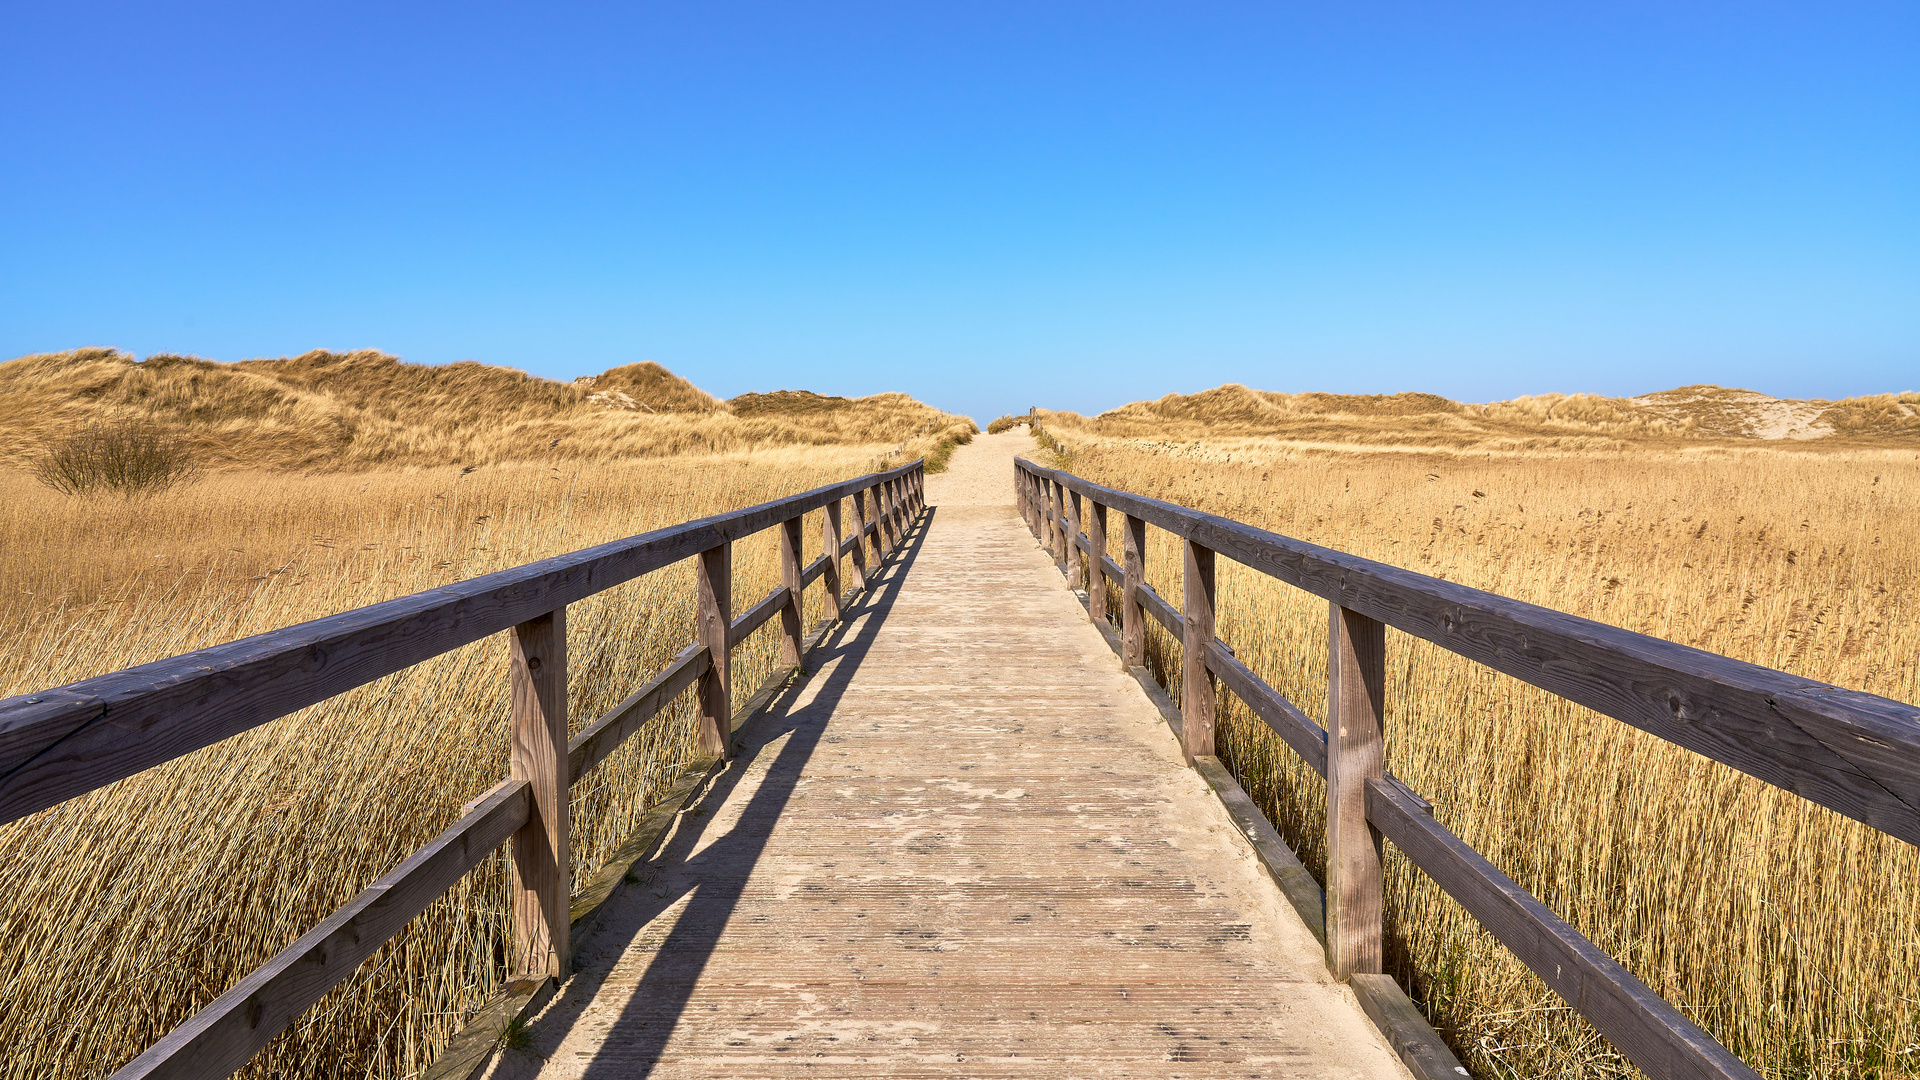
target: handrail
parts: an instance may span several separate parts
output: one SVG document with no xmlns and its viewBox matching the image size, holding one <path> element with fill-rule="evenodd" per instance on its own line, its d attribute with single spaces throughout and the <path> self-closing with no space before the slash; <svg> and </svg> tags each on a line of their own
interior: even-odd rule
<svg viewBox="0 0 1920 1080">
<path fill-rule="evenodd" d="M 918 470 L 919 460 L 907 465 L 725 514 L 716 515 L 39 692 L 0 700 L 0 825 L 199 749 L 666 566 Z"/>
<path fill-rule="evenodd" d="M 1906 841 L 1920 846 L 1920 707 L 1813 680 L 1320 547 L 1199 511 L 1105 487 L 1024 461 L 1019 467 L 1270 576 L 1701 754 Z"/>
<path fill-rule="evenodd" d="M 1751 1069 L 1432 817 L 1430 803 L 1385 772 L 1383 759 L 1384 627 L 1392 626 L 1721 762 L 1911 843 L 1920 844 L 1920 707 L 1791 675 L 1306 543 L 1207 513 L 1118 490 L 1017 458 L 1016 501 L 1029 526 L 1076 588 L 1085 569 L 1089 617 L 1106 622 L 1106 580 L 1120 584 L 1122 635 L 1109 643 L 1144 681 L 1144 621 L 1157 620 L 1182 644 L 1182 741 L 1187 760 L 1204 771 L 1213 760 L 1213 695 L 1216 682 L 1233 693 L 1328 782 L 1328 860 L 1324 912 L 1329 966 L 1341 978 L 1371 979 L 1381 970 L 1382 864 L 1369 827 L 1384 835 L 1646 1073 L 1662 1077 L 1755 1078 Z M 1324 730 L 1237 659 L 1212 633 L 1214 553 L 1330 600 L 1329 712 L 1341 722 Z M 1179 612 L 1144 581 L 1144 526 L 1149 522 L 1184 540 L 1186 613 Z M 1125 564 L 1106 556 L 1107 509 L 1120 510 Z"/>
<path fill-rule="evenodd" d="M 568 788 L 689 689 L 699 688 L 701 751 L 719 761 L 731 755 L 729 657 L 734 646 L 779 614 L 784 658 L 797 665 L 805 648 L 800 635 L 801 591 L 823 577 L 838 619 L 842 599 L 839 558 L 852 554 L 856 592 L 867 588 L 867 545 L 883 561 L 925 507 L 923 459 L 897 468 L 67 685 L 0 701 L 0 824 L 5 824 L 503 630 L 509 630 L 513 775 L 467 805 L 459 819 L 322 922 L 116 1072 L 113 1079 L 225 1077 L 240 1066 L 503 842 L 512 842 L 514 880 L 515 976 L 564 976 L 568 965 Z M 700 638 L 647 684 L 569 740 L 567 736 L 566 605 L 697 555 Z M 731 619 L 731 544 L 775 526 L 780 530 L 782 583 L 738 619 Z M 801 568 L 800 519 L 825 508 L 819 557 Z M 857 526 L 842 540 L 841 499 L 852 498 Z"/>
</svg>

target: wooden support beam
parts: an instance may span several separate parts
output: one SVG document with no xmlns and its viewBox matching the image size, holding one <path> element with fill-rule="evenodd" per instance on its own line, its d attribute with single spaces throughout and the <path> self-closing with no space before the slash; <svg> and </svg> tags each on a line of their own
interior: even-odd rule
<svg viewBox="0 0 1920 1080">
<path fill-rule="evenodd" d="M 849 499 L 853 511 L 855 532 L 851 540 L 852 544 L 850 553 L 854 590 L 863 594 L 868 586 L 867 575 L 868 559 L 867 550 L 869 523 L 866 501 L 862 493 L 854 492 Z"/>
<path fill-rule="evenodd" d="M 1214 733 L 1216 700 L 1214 677 L 1206 663 L 1206 655 L 1214 639 L 1215 575 L 1215 553 L 1189 540 L 1183 542 L 1184 630 L 1182 653 L 1182 690 L 1183 752 L 1189 766 L 1196 757 L 1215 755 Z"/>
<path fill-rule="evenodd" d="M 697 624 L 698 642 L 710 649 L 711 661 L 707 671 L 700 676 L 697 690 L 700 710 L 696 731 L 699 748 L 705 754 L 723 759 L 731 755 L 730 661 L 732 589 L 731 543 L 701 553 L 697 560 Z"/>
<path fill-rule="evenodd" d="M 841 610 L 842 594 L 841 557 L 841 532 L 842 504 L 836 500 L 825 507 L 822 523 L 822 540 L 825 562 L 825 585 L 832 617 L 838 619 Z"/>
<path fill-rule="evenodd" d="M 531 799 L 529 819 L 511 838 L 515 936 L 512 975 L 564 977 L 569 973 L 569 770 L 567 704 L 567 653 L 565 608 L 518 624 L 510 633 L 510 777 L 528 783 Z"/>
<path fill-rule="evenodd" d="M 1121 600 L 1122 618 L 1123 664 L 1130 669 L 1144 665 L 1146 636 L 1145 615 L 1140 602 L 1140 592 L 1145 583 L 1144 557 L 1146 521 L 1130 515 L 1122 515 L 1124 575 Z"/>
<path fill-rule="evenodd" d="M 876 526 L 875 545 L 877 561 L 883 561 L 891 552 L 895 546 L 892 531 L 892 519 L 886 497 L 886 485 L 882 482 L 870 489 L 868 493 L 873 503 L 873 515 Z"/>
<path fill-rule="evenodd" d="M 780 611 L 781 629 L 781 654 L 783 667 L 798 668 L 802 658 L 802 603 L 805 585 L 802 575 L 801 546 L 802 519 L 797 516 L 777 526 L 781 580 L 790 595 Z"/>
<path fill-rule="evenodd" d="M 1366 781 L 1381 779 L 1385 770 L 1383 745 L 1385 661 L 1384 624 L 1335 604 L 1330 603 L 1326 763 L 1327 797 L 1327 949 L 1329 968 L 1342 981 L 1354 973 L 1382 972 L 1383 870 L 1381 836 L 1367 821 Z"/>
<path fill-rule="evenodd" d="M 1082 582 L 1083 557 L 1079 539 L 1082 530 L 1081 519 L 1081 494 L 1069 492 L 1067 499 L 1067 532 L 1068 542 L 1066 546 L 1067 562 L 1067 575 L 1070 588 L 1079 588 Z"/>
<path fill-rule="evenodd" d="M 1097 623 L 1103 623 L 1107 620 L 1106 569 L 1106 535 L 1107 507 L 1090 499 L 1088 505 L 1087 531 L 1089 538 L 1088 579 L 1087 595 L 1090 619 Z"/>
<path fill-rule="evenodd" d="M 1064 568 L 1067 562 L 1067 553 L 1069 549 L 1065 508 L 1066 486 L 1056 483 L 1052 485 L 1051 500 L 1051 508 L 1053 520 L 1053 527 L 1051 532 L 1052 546 L 1051 554 L 1057 565 Z"/>
</svg>

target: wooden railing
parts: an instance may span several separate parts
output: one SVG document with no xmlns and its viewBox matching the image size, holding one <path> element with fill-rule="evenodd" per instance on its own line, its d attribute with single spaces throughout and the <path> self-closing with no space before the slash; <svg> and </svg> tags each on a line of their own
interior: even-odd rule
<svg viewBox="0 0 1920 1080">
<path fill-rule="evenodd" d="M 1384 771 L 1385 628 L 1391 626 L 1766 781 L 1910 843 L 1920 844 L 1920 708 L 1818 682 L 1341 553 L 1169 503 L 1098 485 L 1064 472 L 1017 460 L 1014 479 L 1019 507 L 1033 531 L 1076 587 L 1084 580 L 1090 618 L 1106 624 L 1107 581 L 1119 586 L 1121 660 L 1143 680 L 1147 618 L 1157 621 L 1180 643 L 1180 729 L 1187 760 L 1213 760 L 1217 684 L 1229 690 L 1327 781 L 1325 939 L 1329 968 L 1342 979 L 1380 973 L 1383 963 L 1383 837 L 1392 842 L 1638 1067 L 1654 1077 L 1755 1077 L 1752 1070 L 1433 817 L 1431 804 Z M 1214 634 L 1215 562 L 1217 554 L 1329 600 L 1328 728 L 1323 729 L 1244 665 Z M 1146 583 L 1146 525 L 1172 532 L 1182 544 L 1183 603 L 1178 610 Z M 1121 532 L 1122 562 L 1107 556 L 1110 524 Z"/>
<path fill-rule="evenodd" d="M 778 615 L 784 664 L 800 664 L 802 591 L 822 577 L 838 613 L 841 557 L 850 555 L 855 589 L 866 588 L 869 537 L 876 562 L 892 553 L 925 503 L 921 460 L 898 468 L 68 685 L 0 701 L 0 825 L 34 813 L 503 630 L 510 630 L 511 776 L 467 805 L 458 821 L 116 1073 L 114 1078 L 225 1078 L 504 842 L 511 850 L 517 976 L 564 976 L 570 963 L 568 788 L 689 687 L 698 693 L 697 735 L 704 754 L 724 761 L 731 745 L 731 649 Z M 568 740 L 566 605 L 688 558 L 697 559 L 698 639 L 651 682 Z M 731 544 L 768 528 L 778 529 L 781 585 L 737 618 L 731 612 Z M 802 566 L 802 515 L 823 508 L 821 555 Z M 851 498 L 855 527 L 843 540 L 841 503 Z"/>
</svg>

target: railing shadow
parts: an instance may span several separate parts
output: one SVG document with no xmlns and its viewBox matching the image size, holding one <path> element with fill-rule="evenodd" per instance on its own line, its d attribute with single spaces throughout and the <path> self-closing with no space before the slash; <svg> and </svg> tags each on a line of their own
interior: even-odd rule
<svg viewBox="0 0 1920 1080">
<path fill-rule="evenodd" d="M 673 926 L 657 947 L 618 1017 L 581 1075 L 591 1080 L 647 1077 L 657 1064 L 744 891 L 747 882 L 847 687 L 867 656 L 921 550 L 936 511 L 930 506 L 831 633 L 806 658 L 813 674 L 799 680 L 757 719 L 737 732 L 741 752 L 700 802 L 702 816 L 685 817 L 664 851 L 652 862 L 661 883 L 636 891 L 643 900 L 607 918 L 594 933 L 594 951 L 622 949 L 646 934 L 650 924 L 686 900 Z M 611 968 L 578 974 L 538 1023 L 535 1038 L 543 1054 L 555 1051 L 613 972 Z M 726 834 L 713 838 L 713 811 L 725 804 L 768 749 L 775 755 Z"/>
</svg>

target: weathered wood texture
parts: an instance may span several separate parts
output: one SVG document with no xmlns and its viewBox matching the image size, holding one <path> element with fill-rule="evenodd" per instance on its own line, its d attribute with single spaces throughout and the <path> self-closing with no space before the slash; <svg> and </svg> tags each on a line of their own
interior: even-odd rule
<svg viewBox="0 0 1920 1080">
<path fill-rule="evenodd" d="M 1122 607 L 1122 663 L 1129 668 L 1144 665 L 1146 629 L 1141 593 L 1146 587 L 1144 561 L 1146 524 L 1143 520 L 1123 514 L 1120 521 L 1123 530 Z"/>
<path fill-rule="evenodd" d="M 1214 755 L 1216 705 L 1214 678 L 1206 663 L 1206 655 L 1215 641 L 1215 561 L 1213 552 L 1191 542 L 1183 544 L 1183 582 L 1184 602 L 1181 676 L 1183 739 L 1186 760 L 1191 764 L 1196 757 Z"/>
<path fill-rule="evenodd" d="M 112 1080 L 210 1080 L 228 1076 L 470 870 L 530 820 L 530 788 L 523 780 L 501 785 L 434 840 L 411 855 L 348 903 L 114 1074 Z"/>
<path fill-rule="evenodd" d="M 1382 971 L 1383 855 L 1381 839 L 1367 820 L 1366 782 L 1380 778 L 1384 771 L 1384 624 L 1330 604 L 1326 759 L 1327 841 L 1327 949 L 1329 966 L 1337 977 Z"/>
<path fill-rule="evenodd" d="M 1027 463 L 1023 468 L 1202 545 L 1232 560 L 1697 752 L 1912 843 L 1920 844 L 1920 707 L 1825 684 L 1338 552 L 1169 503 L 1113 489 Z"/>
<path fill-rule="evenodd" d="M 1411 861 L 1452 896 L 1558 994 L 1586 1018 L 1633 1063 L 1650 1076 L 1680 1080 L 1711 1078 L 1754 1080 L 1754 1072 L 1554 913 L 1440 824 L 1396 784 L 1374 779 L 1366 785 L 1366 806 L 1371 819 Z"/>
<path fill-rule="evenodd" d="M 0 825 L 229 737 L 714 547 L 746 536 L 922 466 L 918 460 L 890 471 L 638 536 L 60 687 L 0 700 Z"/>
<path fill-rule="evenodd" d="M 697 689 L 699 714 L 696 723 L 696 741 L 702 753 L 724 759 L 729 756 L 730 737 L 725 725 L 730 713 L 730 655 L 733 638 L 731 614 L 732 573 L 731 568 L 731 547 L 729 543 L 701 553 L 696 563 L 696 583 L 697 595 L 696 632 L 698 643 L 709 649 L 710 663 L 698 679 Z"/>
<path fill-rule="evenodd" d="M 1088 561 L 1088 589 L 1089 617 L 1097 622 L 1104 622 L 1107 617 L 1107 583 L 1110 578 L 1109 568 L 1114 564 L 1107 554 L 1107 507 L 1097 502 L 1089 501 L 1087 523 L 1090 557 Z"/>
<path fill-rule="evenodd" d="M 515 934 L 514 954 L 510 959 L 512 975 L 565 977 L 569 955 L 567 905 L 569 894 L 569 787 L 567 649 L 565 613 L 563 609 L 516 626 L 510 638 L 510 779 L 527 783 L 531 810 L 526 824 L 513 835 L 510 846 Z"/>
<path fill-rule="evenodd" d="M 1318 944 L 1290 910 L 1200 777 L 1178 766 L 1178 750 L 1010 510 L 940 505 L 868 602 L 849 608 L 849 635 L 808 658 L 813 673 L 742 737 L 745 747 L 696 814 L 684 815 L 629 915 L 582 939 L 576 982 L 532 1025 L 533 1053 L 515 1060 L 546 1077 L 1107 1077 L 1400 1076 L 1398 1061 L 1361 1012 L 1326 975 Z"/>
</svg>

